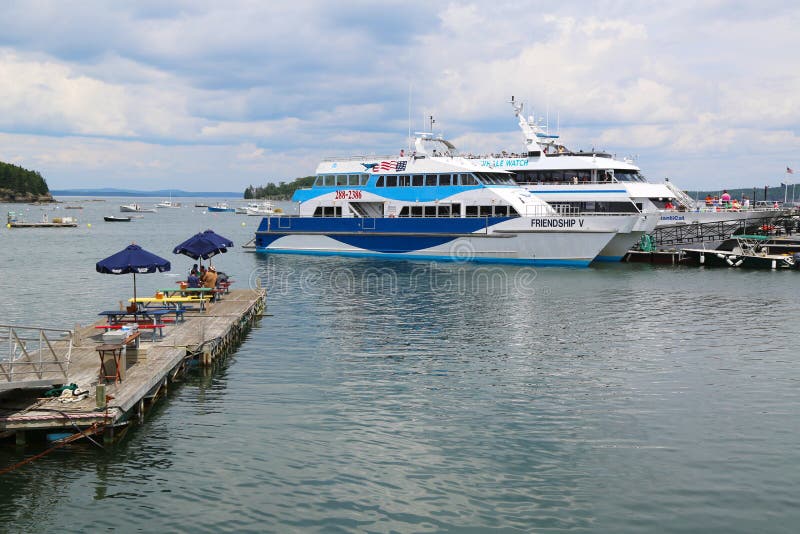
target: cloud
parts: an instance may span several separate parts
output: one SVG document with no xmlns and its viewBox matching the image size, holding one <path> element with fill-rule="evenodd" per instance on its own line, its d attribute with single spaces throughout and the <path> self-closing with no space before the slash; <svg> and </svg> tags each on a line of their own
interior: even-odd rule
<svg viewBox="0 0 800 534">
<path fill-rule="evenodd" d="M 193 1 L 110 3 L 97 0 L 78 4 L 7 2 L 0 24 L 0 80 L 14 83 L 0 83 L 0 156 L 46 172 L 46 177 L 80 185 L 104 175 L 130 180 L 183 182 L 208 190 L 223 175 L 231 185 L 290 178 L 311 173 L 322 156 L 353 153 L 390 153 L 405 145 L 411 87 L 413 129 L 423 129 L 423 116 L 434 115 L 438 126 L 468 151 L 483 152 L 519 147 L 520 137 L 507 99 L 512 95 L 527 102 L 526 112 L 557 118 L 567 143 L 583 149 L 593 146 L 621 154 L 640 153 L 640 164 L 674 180 L 747 181 L 770 166 L 796 165 L 800 119 L 800 74 L 793 68 L 800 8 L 779 1 L 756 5 L 677 1 L 662 5 L 612 0 L 525 5 L 509 0 L 439 3 L 412 1 L 327 3 L 314 1 L 232 2 Z"/>
</svg>

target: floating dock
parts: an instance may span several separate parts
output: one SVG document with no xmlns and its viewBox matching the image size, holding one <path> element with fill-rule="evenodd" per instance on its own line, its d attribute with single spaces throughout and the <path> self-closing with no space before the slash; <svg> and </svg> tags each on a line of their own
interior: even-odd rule
<svg viewBox="0 0 800 534">
<path fill-rule="evenodd" d="M 169 384 L 179 378 L 193 362 L 208 366 L 237 347 L 246 331 L 261 317 L 266 307 L 266 291 L 261 288 L 231 291 L 205 309 L 186 312 L 184 320 L 164 327 L 163 337 L 151 342 L 152 331 L 141 331 L 138 349 L 126 349 L 120 367 L 121 381 L 99 379 L 100 359 L 97 348 L 104 343 L 101 329 L 94 327 L 105 324 L 104 320 L 69 331 L 62 331 L 58 340 L 48 339 L 45 333 L 40 332 L 38 350 L 25 352 L 28 360 L 39 360 L 38 389 L 12 389 L 13 372 L 7 361 L 0 360 L 0 438 L 10 439 L 15 436 L 18 444 L 25 444 L 29 433 L 73 433 L 72 438 L 103 433 L 105 441 L 113 441 L 115 434 L 144 414 L 151 404 L 167 392 Z M 62 402 L 61 398 L 42 398 L 44 384 L 77 384 L 80 389 L 88 391 L 88 397 L 76 402 Z M 10 344 L 22 346 L 35 344 L 34 335 L 28 343 L 10 327 L 6 327 Z M 49 355 L 68 354 L 68 367 L 62 362 L 46 360 L 42 355 Z"/>
</svg>

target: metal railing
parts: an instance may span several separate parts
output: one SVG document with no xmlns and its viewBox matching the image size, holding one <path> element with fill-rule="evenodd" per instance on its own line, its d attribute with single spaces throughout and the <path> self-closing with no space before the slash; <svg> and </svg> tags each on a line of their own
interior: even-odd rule
<svg viewBox="0 0 800 534">
<path fill-rule="evenodd" d="M 69 330 L 10 325 L 0 325 L 0 390 L 58 383 L 62 383 L 66 380 L 73 346 L 74 333 Z"/>
</svg>

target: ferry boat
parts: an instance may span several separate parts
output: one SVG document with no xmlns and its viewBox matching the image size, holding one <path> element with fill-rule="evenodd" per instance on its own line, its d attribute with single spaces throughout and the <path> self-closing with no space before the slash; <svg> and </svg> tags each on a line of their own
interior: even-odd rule
<svg viewBox="0 0 800 534">
<path fill-rule="evenodd" d="M 560 214 L 544 201 L 515 184 L 509 172 L 479 166 L 462 158 L 440 158 L 421 153 L 408 157 L 402 153 L 398 156 L 358 156 L 342 159 L 328 159 L 319 164 L 313 187 L 295 191 L 293 201 L 298 202 L 298 216 L 264 217 L 255 235 L 255 250 L 262 252 L 437 260 L 476 261 L 566 266 L 587 266 L 618 232 L 629 232 L 640 218 L 639 214 Z"/>
<path fill-rule="evenodd" d="M 753 218 L 774 217 L 781 214 L 771 209 L 739 210 L 697 207 L 694 199 L 666 179 L 663 183 L 650 183 L 631 159 L 620 160 L 602 151 L 572 151 L 559 142 L 560 136 L 542 128 L 533 116 L 526 117 L 523 112 L 523 105 L 511 97 L 511 103 L 524 139 L 524 151 L 520 153 L 508 152 L 485 156 L 469 156 L 485 167 L 513 171 L 515 181 L 548 202 L 559 212 L 577 211 L 643 213 L 646 220 L 629 234 L 619 234 L 600 255 L 598 260 L 618 261 L 633 244 L 637 243 L 643 234 L 651 232 L 653 228 L 684 224 L 716 222 Z M 439 157 L 448 157 L 450 150 L 438 151 Z"/>
</svg>

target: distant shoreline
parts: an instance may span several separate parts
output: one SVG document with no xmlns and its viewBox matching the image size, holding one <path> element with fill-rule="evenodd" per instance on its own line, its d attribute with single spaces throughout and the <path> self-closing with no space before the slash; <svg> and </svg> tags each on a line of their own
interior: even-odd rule
<svg viewBox="0 0 800 534">
<path fill-rule="evenodd" d="M 50 194 L 54 196 L 104 197 L 171 197 L 175 198 L 194 197 L 206 198 L 210 197 L 215 198 L 242 198 L 242 192 L 232 192 L 208 191 L 194 192 L 177 190 L 142 191 L 107 189 L 70 189 L 68 190 L 51 190 Z"/>
</svg>

